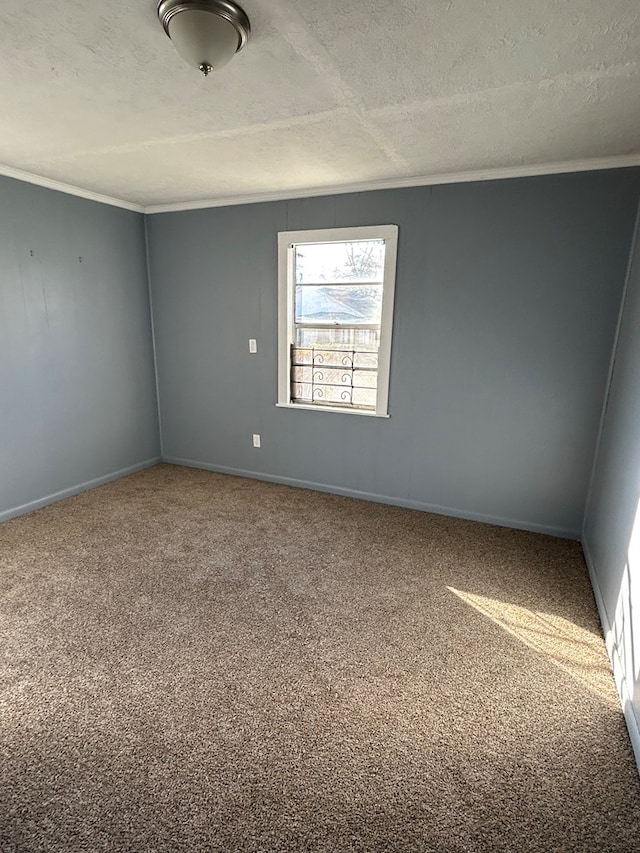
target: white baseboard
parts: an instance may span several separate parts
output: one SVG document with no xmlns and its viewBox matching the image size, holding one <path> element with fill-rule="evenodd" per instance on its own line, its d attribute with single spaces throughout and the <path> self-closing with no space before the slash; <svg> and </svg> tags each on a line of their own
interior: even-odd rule
<svg viewBox="0 0 640 853">
<path fill-rule="evenodd" d="M 625 676 L 623 663 L 615 639 L 615 635 L 607 614 L 599 584 L 594 562 L 591 555 L 587 541 L 583 538 L 581 542 L 591 582 L 611 664 L 615 680 L 638 769 L 640 772 L 640 729 L 633 707 L 632 696 Z"/>
<path fill-rule="evenodd" d="M 167 456 L 163 456 L 162 462 L 205 470 L 301 488 L 335 494 L 348 497 L 428 512 L 505 527 L 530 531 L 560 538 L 579 540 L 580 531 L 525 522 L 520 520 L 487 515 L 419 501 L 366 492 L 342 487 L 285 477 L 264 473 L 215 465 L 194 460 Z"/>
<path fill-rule="evenodd" d="M 157 464 L 161 461 L 160 457 L 155 457 L 139 463 L 82 483 L 27 503 L 4 511 L 0 512 L 0 523 L 10 519 L 33 511 L 66 498 L 115 480 Z"/>
</svg>

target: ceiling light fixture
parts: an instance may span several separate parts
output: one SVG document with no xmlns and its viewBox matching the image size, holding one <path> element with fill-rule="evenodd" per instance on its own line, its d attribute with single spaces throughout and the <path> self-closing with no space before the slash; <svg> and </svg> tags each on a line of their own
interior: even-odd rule
<svg viewBox="0 0 640 853">
<path fill-rule="evenodd" d="M 246 43 L 251 31 L 248 17 L 241 7 L 230 0 L 160 0 L 157 9 L 158 16 L 167 34 L 174 44 L 179 54 L 192 66 L 199 69 L 207 77 L 211 71 L 216 71 L 225 66 Z"/>
</svg>

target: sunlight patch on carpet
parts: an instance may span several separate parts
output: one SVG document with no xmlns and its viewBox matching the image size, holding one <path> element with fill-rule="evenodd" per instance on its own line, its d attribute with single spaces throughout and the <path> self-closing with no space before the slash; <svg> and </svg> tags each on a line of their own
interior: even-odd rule
<svg viewBox="0 0 640 853">
<path fill-rule="evenodd" d="M 603 642 L 601 637 L 557 615 L 541 612 L 535 612 L 522 606 L 459 590 L 449 586 L 449 590 L 466 603 L 532 649 L 545 655 L 548 660 L 580 683 L 604 701 L 614 706 L 619 705 L 608 660 L 604 654 Z"/>
</svg>

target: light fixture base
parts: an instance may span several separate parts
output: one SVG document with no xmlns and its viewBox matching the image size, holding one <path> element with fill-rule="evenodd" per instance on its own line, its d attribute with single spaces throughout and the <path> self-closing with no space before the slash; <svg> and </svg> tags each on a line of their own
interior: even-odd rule
<svg viewBox="0 0 640 853">
<path fill-rule="evenodd" d="M 157 10 L 158 16 L 166 33 L 170 38 L 169 24 L 173 16 L 181 12 L 195 10 L 213 13 L 226 20 L 234 27 L 238 35 L 238 46 L 236 52 L 240 51 L 246 44 L 251 32 L 249 18 L 242 8 L 231 0 L 159 0 Z"/>
</svg>

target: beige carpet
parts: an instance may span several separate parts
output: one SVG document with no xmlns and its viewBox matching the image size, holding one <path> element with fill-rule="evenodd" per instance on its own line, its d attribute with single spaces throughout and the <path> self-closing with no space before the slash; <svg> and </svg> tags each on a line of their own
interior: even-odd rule
<svg viewBox="0 0 640 853">
<path fill-rule="evenodd" d="M 0 526 L 1 611 L 0 850 L 4 853 L 43 851 L 126 851 L 164 853 L 204 851 L 619 851 L 640 850 L 640 784 L 614 688 L 579 545 L 552 538 L 274 485 L 162 465 Z"/>
</svg>

